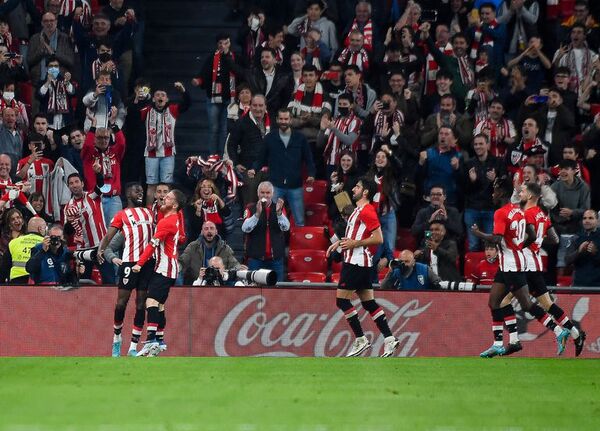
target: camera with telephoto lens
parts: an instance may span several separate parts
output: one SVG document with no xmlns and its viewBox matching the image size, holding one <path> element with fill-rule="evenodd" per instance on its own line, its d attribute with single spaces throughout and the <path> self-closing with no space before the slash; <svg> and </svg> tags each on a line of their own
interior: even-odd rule
<svg viewBox="0 0 600 431">
<path fill-rule="evenodd" d="M 406 266 L 404 262 L 399 260 L 391 260 L 388 265 L 391 271 L 395 271 L 393 270 L 398 269 L 402 272 L 404 272 Z"/>
<path fill-rule="evenodd" d="M 97 259 L 98 247 L 93 247 L 95 248 L 82 249 L 74 251 L 73 254 L 74 258 L 80 262 L 95 262 Z"/>
<path fill-rule="evenodd" d="M 216 285 L 218 286 L 223 284 L 223 277 L 219 269 L 214 267 L 206 267 L 203 279 L 203 284 L 208 285 Z"/>
</svg>

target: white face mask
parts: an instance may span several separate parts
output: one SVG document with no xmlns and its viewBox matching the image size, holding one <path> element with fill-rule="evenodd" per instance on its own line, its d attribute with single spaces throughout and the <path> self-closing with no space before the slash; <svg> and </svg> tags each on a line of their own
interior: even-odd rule
<svg viewBox="0 0 600 431">
<path fill-rule="evenodd" d="M 15 95 L 14 92 L 5 91 L 3 94 L 3 98 L 8 101 L 12 101 L 13 100 Z"/>
<path fill-rule="evenodd" d="M 251 26 L 250 26 L 252 31 L 256 31 L 259 27 L 260 22 L 258 18 L 254 17 L 251 20 Z"/>
</svg>

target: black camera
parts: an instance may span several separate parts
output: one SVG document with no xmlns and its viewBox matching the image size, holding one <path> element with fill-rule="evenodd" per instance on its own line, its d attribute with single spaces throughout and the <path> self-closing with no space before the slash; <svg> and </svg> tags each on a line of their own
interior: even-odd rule
<svg viewBox="0 0 600 431">
<path fill-rule="evenodd" d="M 398 269 L 403 273 L 406 267 L 405 263 L 399 260 L 391 260 L 389 264 L 389 267 L 391 271 Z"/>
<path fill-rule="evenodd" d="M 218 268 L 211 267 L 207 267 L 205 271 L 205 273 L 203 279 L 205 285 L 218 285 L 216 286 L 222 285 L 224 280 L 220 271 Z"/>
<path fill-rule="evenodd" d="M 384 102 L 382 102 L 382 109 L 384 110 L 388 110 L 390 107 L 390 102 L 388 101 Z"/>
<path fill-rule="evenodd" d="M 52 235 L 50 238 L 49 243 L 51 247 L 58 247 L 62 245 L 62 239 L 60 236 Z"/>
</svg>

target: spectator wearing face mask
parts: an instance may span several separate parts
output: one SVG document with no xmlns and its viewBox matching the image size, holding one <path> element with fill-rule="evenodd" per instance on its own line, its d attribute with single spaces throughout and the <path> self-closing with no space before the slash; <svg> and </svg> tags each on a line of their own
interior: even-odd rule
<svg viewBox="0 0 600 431">
<path fill-rule="evenodd" d="M 6 82 L 3 87 L 2 97 L 0 99 L 0 112 L 3 112 L 5 108 L 12 108 L 16 114 L 16 127 L 23 133 L 29 128 L 29 121 L 26 107 L 24 103 L 15 98 L 15 82 Z"/>
<path fill-rule="evenodd" d="M 72 113 L 70 98 L 75 95 L 76 90 L 71 80 L 71 73 L 67 71 L 63 74 L 60 70 L 60 63 L 56 57 L 49 57 L 48 62 L 47 75 L 44 82 L 40 83 L 36 95 L 40 102 L 40 112 L 47 114 L 50 127 L 55 130 L 59 130 L 71 123 Z"/>
</svg>

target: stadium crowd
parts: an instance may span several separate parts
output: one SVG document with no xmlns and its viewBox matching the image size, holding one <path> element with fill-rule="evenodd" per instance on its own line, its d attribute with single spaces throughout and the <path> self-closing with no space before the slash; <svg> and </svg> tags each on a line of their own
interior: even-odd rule
<svg viewBox="0 0 600 431">
<path fill-rule="evenodd" d="M 210 136 L 200 153 L 183 159 L 176 154 L 175 130 L 178 117 L 191 106 L 186 84 L 177 81 L 168 88 L 154 85 L 143 77 L 144 14 L 141 0 L 9 0 L 0 5 L 0 108 L 2 112 L 0 130 L 0 283 L 65 282 L 76 276 L 114 284 L 119 254 L 70 266 L 74 250 L 98 248 L 115 215 L 133 198 L 125 195 L 132 181 L 145 185 L 145 204 L 155 215 L 172 186 L 189 190 L 187 205 L 180 211 L 186 238 L 180 238 L 180 283 L 192 284 L 217 259 L 221 269 L 272 268 L 280 281 L 337 281 L 341 263 L 324 258 L 330 237 L 341 238 L 352 207 L 352 189 L 360 176 L 367 174 L 379 187 L 373 199 L 385 241 L 375 252 L 374 282 L 390 271 L 383 285 L 395 288 L 428 288 L 435 280 L 491 282 L 497 268 L 495 247 L 481 241 L 470 229 L 475 223 L 483 233 L 491 233 L 494 213 L 493 183 L 509 175 L 514 185 L 513 201 L 518 203 L 521 184 L 534 182 L 542 186 L 541 202 L 561 239 L 557 245 L 545 244 L 548 284 L 570 284 L 574 268 L 576 284 L 600 287 L 598 210 L 600 206 L 600 2 L 577 0 L 464 0 L 280 1 L 233 1 L 231 18 L 240 22 L 239 34 L 217 34 L 214 49 L 190 83 L 205 91 Z M 242 214 L 246 256 L 236 256 L 225 241 L 236 233 L 236 218 Z M 185 179 L 174 176 L 176 158 L 187 166 Z M 402 273 L 387 268 L 391 260 L 402 262 Z"/>
</svg>

